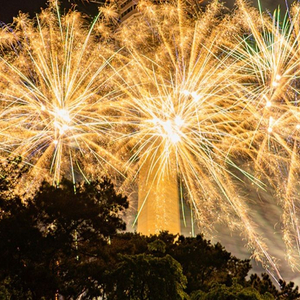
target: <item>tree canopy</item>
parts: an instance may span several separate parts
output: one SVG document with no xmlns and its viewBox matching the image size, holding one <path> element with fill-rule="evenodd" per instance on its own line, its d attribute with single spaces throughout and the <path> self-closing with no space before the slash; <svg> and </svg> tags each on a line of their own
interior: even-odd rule
<svg viewBox="0 0 300 300">
<path fill-rule="evenodd" d="M 201 235 L 194 237 L 176 236 L 163 231 L 158 235 L 145 236 L 135 233 L 123 232 L 126 227 L 122 218 L 128 206 L 127 198 L 115 192 L 114 186 L 107 177 L 88 183 L 81 183 L 74 187 L 73 183 L 65 179 L 56 187 L 45 182 L 24 202 L 14 189 L 22 173 L 27 171 L 20 165 L 20 160 L 15 159 L 2 166 L 0 185 L 0 299 L 53 299 L 58 293 L 66 299 L 91 299 L 98 297 L 109 300 L 160 300 L 241 299 L 298 299 L 300 295 L 293 283 L 280 282 L 280 289 L 276 288 L 267 274 L 260 276 L 253 274 L 247 278 L 251 266 L 249 260 L 242 260 L 232 255 L 219 243 L 213 244 Z"/>
<path fill-rule="evenodd" d="M 34 197 L 24 202 L 18 197 L 6 199 L 2 194 L 1 202 L 0 229 L 0 251 L 1 255 L 0 268 L 0 279 L 15 290 L 22 291 L 25 300 L 28 293 L 35 299 L 40 299 L 44 297 L 51 299 L 58 291 L 63 294 L 77 296 L 89 286 L 88 278 L 83 282 L 80 275 L 86 264 L 98 257 L 98 265 L 102 254 L 102 247 L 107 244 L 117 231 L 125 229 L 125 222 L 121 219 L 120 215 L 128 205 L 126 197 L 116 193 L 113 185 L 109 180 L 104 178 L 103 180 L 90 183 L 84 183 L 76 187 L 76 194 L 72 182 L 65 180 L 61 182 L 58 188 L 44 182 Z"/>
</svg>

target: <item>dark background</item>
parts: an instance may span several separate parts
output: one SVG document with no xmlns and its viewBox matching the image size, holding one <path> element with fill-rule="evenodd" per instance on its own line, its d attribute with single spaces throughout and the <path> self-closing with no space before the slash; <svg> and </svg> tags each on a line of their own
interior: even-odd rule
<svg viewBox="0 0 300 300">
<path fill-rule="evenodd" d="M 14 16 L 17 16 L 19 11 L 29 13 L 33 17 L 35 13 L 39 12 L 41 7 L 45 8 L 47 5 L 47 0 L 0 0 L 0 20 L 5 23 L 11 23 Z M 62 6 L 64 9 L 68 10 L 71 6 L 76 5 L 77 9 L 89 15 L 95 15 L 97 12 L 97 5 L 94 3 L 89 3 L 83 0 L 61 0 Z M 292 3 L 292 0 L 261 0 L 261 3 L 264 10 L 268 10 L 272 11 L 279 5 L 284 8 L 286 6 L 284 2 Z M 225 0 L 225 1 L 229 7 L 233 7 L 235 0 Z M 253 0 L 253 4 L 257 7 L 257 0 Z M 208 2 L 207 0 L 202 2 Z"/>
<path fill-rule="evenodd" d="M 36 13 L 40 12 L 41 8 L 46 8 L 48 0 L 0 0 L 0 21 L 6 23 L 10 23 L 13 21 L 13 17 L 17 16 L 20 11 L 31 14 L 29 15 L 33 17 Z M 75 0 L 60 0 L 61 6 L 64 10 L 68 10 L 73 6 L 77 6 L 77 9 L 89 15 L 96 15 L 98 10 L 97 9 L 97 4 L 93 3 L 88 3 L 87 1 Z"/>
</svg>

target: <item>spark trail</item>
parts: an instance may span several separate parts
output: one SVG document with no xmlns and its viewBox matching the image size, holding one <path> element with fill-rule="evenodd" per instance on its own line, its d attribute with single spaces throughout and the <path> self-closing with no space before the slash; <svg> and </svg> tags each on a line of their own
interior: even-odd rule
<svg viewBox="0 0 300 300">
<path fill-rule="evenodd" d="M 251 157 L 253 151 L 248 146 L 243 149 L 246 154 L 238 150 L 248 131 L 244 124 L 250 110 L 246 99 L 251 93 L 244 82 L 245 62 L 239 52 L 243 41 L 239 41 L 236 35 L 239 30 L 234 24 L 234 18 L 229 18 L 223 13 L 224 7 L 215 0 L 203 13 L 183 1 L 172 1 L 158 5 L 147 1 L 140 1 L 138 5 L 138 14 L 121 28 L 117 33 L 121 44 L 125 47 L 132 58 L 122 76 L 126 81 L 124 92 L 128 98 L 124 103 L 124 122 L 128 123 L 129 131 L 124 138 L 132 155 L 128 160 L 131 168 L 133 164 L 137 167 L 139 195 L 138 228 L 143 234 L 155 233 L 166 228 L 175 234 L 178 229 L 178 202 L 180 186 L 184 191 L 184 198 L 190 205 L 194 213 L 196 222 L 203 232 L 211 233 L 216 223 L 222 223 L 232 230 L 237 230 L 244 234 L 256 260 L 260 261 L 275 277 L 280 278 L 280 274 L 274 260 L 269 253 L 263 239 L 256 231 L 257 226 L 252 218 L 248 202 L 252 200 L 242 196 L 241 177 L 247 177 L 257 185 L 263 185 L 258 179 L 245 171 L 238 163 L 247 155 Z M 172 214 L 177 220 L 177 224 L 172 223 Z M 253 97 L 248 100 L 253 103 Z"/>
<path fill-rule="evenodd" d="M 113 72 L 109 66 L 112 58 L 108 48 L 98 39 L 94 27 L 98 24 L 97 18 L 90 27 L 77 11 L 71 11 L 63 16 L 60 15 L 57 1 L 51 1 L 49 8 L 45 9 L 32 21 L 22 14 L 18 16 L 11 28 L 7 27 L 2 28 L 2 53 L 0 58 L 1 76 L 0 103 L 0 149 L 4 158 L 6 155 L 21 156 L 24 162 L 33 165 L 32 172 L 37 177 L 49 177 L 58 184 L 62 176 L 72 177 L 75 182 L 76 178 L 91 178 L 91 174 L 110 169 L 117 169 L 120 162 L 110 152 L 106 146 L 113 138 L 110 134 L 114 116 L 111 112 L 111 104 L 115 99 L 114 91 L 109 82 Z"/>
<path fill-rule="evenodd" d="M 166 229 L 176 233 L 180 230 L 179 217 L 180 200 L 189 203 L 198 227 L 209 236 L 217 223 L 242 233 L 255 258 L 277 279 L 281 277 L 275 259 L 269 254 L 265 241 L 252 217 L 255 200 L 244 194 L 245 181 L 259 188 L 272 188 L 273 195 L 282 208 L 283 239 L 287 246 L 287 255 L 293 268 L 299 269 L 300 232 L 299 227 L 299 130 L 300 126 L 299 101 L 299 5 L 294 5 L 290 13 L 282 21 L 278 12 L 271 18 L 239 1 L 239 9 L 229 16 L 223 6 L 215 0 L 204 11 L 188 2 L 178 0 L 159 4 L 149 1 L 139 1 L 137 15 L 129 21 L 116 27 L 118 15 L 115 3 L 102 7 L 102 19 L 95 20 L 89 29 L 79 12 L 71 11 L 61 17 L 56 1 L 51 1 L 50 6 L 33 20 L 21 14 L 11 27 L 1 28 L 0 85 L 0 149 L 2 158 L 20 155 L 26 163 L 31 165 L 32 175 L 40 180 L 46 178 L 58 183 L 62 176 L 86 180 L 107 173 L 117 178 L 122 173 L 125 190 L 137 184 L 139 200 L 137 218 L 139 230 L 147 234 Z"/>
</svg>

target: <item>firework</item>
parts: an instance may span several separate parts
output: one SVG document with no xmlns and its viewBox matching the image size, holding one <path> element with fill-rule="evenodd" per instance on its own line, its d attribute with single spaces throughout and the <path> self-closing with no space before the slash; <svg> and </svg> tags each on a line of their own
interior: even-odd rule
<svg viewBox="0 0 300 300">
<path fill-rule="evenodd" d="M 72 11 L 61 17 L 55 0 L 33 22 L 21 14 L 11 27 L 3 28 L 1 33 L 0 88 L 0 148 L 2 157 L 21 156 L 25 162 L 32 165 L 32 172 L 41 179 L 48 177 L 56 182 L 63 176 L 88 179 L 106 172 L 110 174 L 126 174 L 124 189 L 134 182 L 138 184 L 138 230 L 146 234 L 167 230 L 176 233 L 180 231 L 180 203 L 187 202 L 193 212 L 193 217 L 202 231 L 211 235 L 216 224 L 221 223 L 243 234 L 256 259 L 262 263 L 266 269 L 280 277 L 275 260 L 271 257 L 252 217 L 251 199 L 243 191 L 246 182 L 260 188 L 271 187 L 283 209 L 283 237 L 287 245 L 289 259 L 293 267 L 298 268 L 296 257 L 300 244 L 298 222 L 299 206 L 298 199 L 299 166 L 298 135 L 300 120 L 298 105 L 299 66 L 299 6 L 295 5 L 291 13 L 281 23 L 278 12 L 272 19 L 256 11 L 241 1 L 235 14 L 229 16 L 222 5 L 215 1 L 203 11 L 191 2 L 172 1 L 162 4 L 141 0 L 137 7 L 138 14 L 117 28 L 116 4 L 102 7 L 103 19 L 95 21 L 89 29 L 79 13 Z M 113 41 L 111 46 L 106 43 L 105 39 Z"/>
<path fill-rule="evenodd" d="M 96 19 L 90 27 L 77 11 L 71 11 L 60 17 L 57 1 L 52 1 L 47 9 L 42 11 L 34 20 L 29 20 L 26 15 L 20 14 L 11 27 L 3 27 L 1 35 L 2 54 L 0 58 L 1 76 L 0 101 L 0 149 L 3 157 L 9 156 L 21 156 L 24 162 L 33 165 L 32 172 L 39 178 L 46 178 L 48 173 L 54 182 L 59 182 L 61 176 L 84 178 L 102 170 L 116 169 L 118 165 L 117 159 L 106 149 L 113 139 L 110 135 L 114 115 L 109 111 L 116 95 L 109 82 L 113 72 L 109 66 L 111 60 L 108 47 L 102 43 L 95 30 L 98 24 Z"/>
<path fill-rule="evenodd" d="M 251 153 L 252 164 L 265 181 L 272 185 L 274 197 L 282 207 L 283 212 L 282 219 L 283 239 L 287 248 L 287 258 L 294 269 L 299 269 L 299 255 L 300 243 L 299 236 L 299 185 L 299 131 L 300 127 L 299 102 L 299 53 L 299 15 L 300 9 L 299 4 L 294 4 L 291 9 L 284 16 L 280 16 L 280 10 L 275 11 L 274 16 L 268 16 L 262 13 L 252 12 L 244 3 L 240 2 L 241 13 L 246 22 L 248 37 L 241 45 L 240 53 L 247 78 L 247 91 L 244 100 L 247 104 L 244 113 L 248 115 L 247 121 L 242 126 L 248 130 L 243 134 L 243 141 L 238 151 Z M 254 18 L 259 22 L 253 22 Z"/>
<path fill-rule="evenodd" d="M 122 140 L 126 140 L 129 151 L 132 155 L 128 160 L 129 167 L 135 166 L 138 175 L 139 203 L 137 219 L 139 231 L 146 234 L 155 233 L 164 229 L 177 233 L 180 226 L 178 198 L 184 198 L 191 206 L 196 221 L 202 232 L 211 233 L 215 223 L 224 223 L 231 229 L 244 233 L 255 258 L 263 263 L 265 267 L 280 276 L 273 258 L 268 254 L 266 246 L 256 230 L 256 225 L 252 219 L 248 201 L 252 200 L 242 196 L 240 178 L 248 176 L 254 184 L 261 185 L 260 181 L 248 173 L 241 167 L 244 162 L 244 156 L 252 156 L 252 149 L 244 144 L 244 151 L 239 151 L 242 142 L 249 131 L 246 127 L 245 120 L 251 112 L 248 102 L 254 103 L 252 92 L 244 82 L 246 63 L 242 58 L 239 39 L 236 35 L 239 30 L 234 24 L 236 20 L 223 13 L 224 7 L 215 0 L 204 13 L 183 1 L 171 2 L 158 5 L 140 0 L 138 7 L 138 15 L 125 24 L 117 33 L 120 41 L 132 58 L 122 76 L 126 81 L 124 92 L 129 100 L 124 101 L 124 123 L 129 127 Z M 177 219 L 174 225 L 174 215 Z"/>
</svg>

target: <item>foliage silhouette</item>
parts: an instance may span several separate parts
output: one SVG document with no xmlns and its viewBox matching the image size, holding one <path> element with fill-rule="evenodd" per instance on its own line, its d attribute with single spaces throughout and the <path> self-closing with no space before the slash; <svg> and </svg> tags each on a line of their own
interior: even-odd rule
<svg viewBox="0 0 300 300">
<path fill-rule="evenodd" d="M 25 299 L 28 291 L 33 299 L 40 299 L 44 297 L 51 299 L 57 291 L 63 295 L 76 297 L 89 287 L 88 280 L 82 281 L 83 271 L 88 262 L 98 257 L 102 246 L 106 245 L 114 234 L 119 230 L 125 230 L 125 222 L 120 218 L 120 214 L 128 205 L 126 197 L 116 194 L 113 184 L 106 178 L 100 181 L 78 185 L 75 194 L 73 183 L 67 180 L 63 180 L 58 188 L 52 186 L 47 183 L 43 183 L 36 195 L 25 203 L 18 197 L 5 199 L 2 194 L 1 203 L 0 236 L 0 252 L 1 256 L 0 267 L 1 281 L 7 280 L 7 284 L 13 291 L 17 290 L 22 291 Z"/>
</svg>

